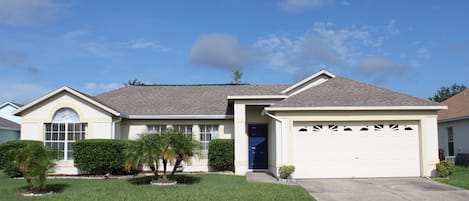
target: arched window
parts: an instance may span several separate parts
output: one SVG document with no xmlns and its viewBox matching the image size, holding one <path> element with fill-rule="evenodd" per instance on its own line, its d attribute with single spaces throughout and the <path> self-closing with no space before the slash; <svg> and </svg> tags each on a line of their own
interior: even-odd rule
<svg viewBox="0 0 469 201">
<path fill-rule="evenodd" d="M 87 123 L 80 122 L 80 118 L 76 111 L 70 108 L 62 108 L 56 111 L 50 123 L 44 123 L 44 142 L 45 146 L 52 147 L 58 151 L 58 160 L 73 160 L 73 153 L 72 146 L 74 142 L 78 140 L 85 139 L 87 127 Z"/>
</svg>

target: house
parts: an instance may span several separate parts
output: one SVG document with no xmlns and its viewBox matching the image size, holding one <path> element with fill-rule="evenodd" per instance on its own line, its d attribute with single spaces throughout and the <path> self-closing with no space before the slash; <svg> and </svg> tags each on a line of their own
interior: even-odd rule
<svg viewBox="0 0 469 201">
<path fill-rule="evenodd" d="M 455 156 L 459 153 L 469 153 L 469 89 L 465 89 L 465 90 L 446 100 L 442 103 L 448 106 L 448 110 L 443 110 L 438 112 L 438 126 L 439 144 L 439 148 L 443 150 L 445 156 Z"/>
<path fill-rule="evenodd" d="M 21 107 L 22 105 L 11 102 L 7 102 L 0 105 L 0 143 L 12 140 L 16 140 L 20 139 L 20 117 L 16 116 L 15 116 L 11 113 Z"/>
<path fill-rule="evenodd" d="M 296 165 L 295 178 L 397 177 L 435 176 L 435 165 L 438 161 L 437 110 L 446 109 L 444 105 L 395 92 L 335 75 L 327 71 L 323 70 L 307 78 L 291 85 L 264 84 L 260 85 L 164 85 L 128 86 L 95 96 L 90 96 L 68 87 L 62 87 L 16 110 L 14 114 L 21 117 L 21 139 L 42 140 L 45 145 L 58 148 L 60 152 L 57 173 L 76 173 L 73 163 L 71 144 L 77 140 L 97 138 L 118 139 L 136 139 L 140 133 L 159 132 L 169 127 L 181 129 L 203 144 L 203 153 L 201 158 L 184 167 L 184 171 L 208 171 L 207 162 L 207 145 L 210 140 L 218 138 L 235 139 L 235 174 L 242 175 L 250 171 L 267 171 L 277 176 L 280 165 Z"/>
</svg>

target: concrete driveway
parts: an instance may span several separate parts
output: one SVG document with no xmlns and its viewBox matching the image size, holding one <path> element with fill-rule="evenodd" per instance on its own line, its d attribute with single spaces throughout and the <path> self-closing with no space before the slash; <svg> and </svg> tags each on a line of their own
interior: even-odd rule
<svg viewBox="0 0 469 201">
<path fill-rule="evenodd" d="M 296 182 L 304 188 L 315 198 L 319 201 L 355 201 L 353 200 L 362 201 L 372 200 L 387 201 L 421 201 L 469 201 L 469 191 L 459 188 L 432 181 L 425 178 L 379 178 L 377 179 L 311 179 L 297 180 Z"/>
</svg>

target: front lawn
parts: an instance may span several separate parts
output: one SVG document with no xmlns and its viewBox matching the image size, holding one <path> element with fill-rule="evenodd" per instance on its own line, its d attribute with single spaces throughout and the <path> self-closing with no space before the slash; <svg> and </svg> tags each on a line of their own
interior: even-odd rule
<svg viewBox="0 0 469 201">
<path fill-rule="evenodd" d="M 20 193 L 26 191 L 26 182 L 22 179 L 11 179 L 7 177 L 1 171 L 0 176 L 0 200 L 7 200 L 11 201 L 20 200 L 53 200 L 96 201 L 117 200 L 121 201 L 130 200 L 137 200 L 141 201 L 150 200 L 154 201 L 161 200 L 167 201 L 186 200 L 222 201 L 227 200 L 314 200 L 305 190 L 298 186 L 293 186 L 274 184 L 267 184 L 247 183 L 245 177 L 225 175 L 201 174 L 178 176 L 178 182 L 186 184 L 165 187 L 157 186 L 141 185 L 148 181 L 149 177 L 144 178 L 132 179 L 89 180 L 81 179 L 48 179 L 48 188 L 56 192 L 52 195 L 43 197 L 27 198 L 20 195 Z"/>
<path fill-rule="evenodd" d="M 469 189 L 469 168 L 467 167 L 463 167 L 457 166 L 456 169 L 456 171 L 451 175 L 449 179 L 444 178 L 440 178 L 434 179 L 439 182 L 444 183 L 451 185 L 456 186 L 467 189 Z"/>
</svg>

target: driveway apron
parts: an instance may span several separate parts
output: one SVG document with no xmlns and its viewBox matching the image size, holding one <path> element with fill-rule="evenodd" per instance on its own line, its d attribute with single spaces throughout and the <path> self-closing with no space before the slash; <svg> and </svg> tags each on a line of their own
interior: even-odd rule
<svg viewBox="0 0 469 201">
<path fill-rule="evenodd" d="M 424 178 L 375 178 L 371 179 L 303 179 L 295 181 L 304 188 L 315 198 L 319 201 L 372 201 L 376 200 L 383 201 L 469 201 L 469 191 L 456 187 L 440 183 Z"/>
</svg>

